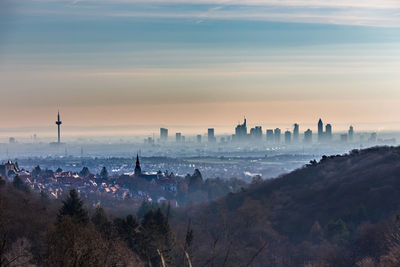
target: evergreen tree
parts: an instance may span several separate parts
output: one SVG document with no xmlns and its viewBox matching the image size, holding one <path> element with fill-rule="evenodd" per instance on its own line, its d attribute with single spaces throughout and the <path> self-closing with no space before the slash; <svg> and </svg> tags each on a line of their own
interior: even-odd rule
<svg viewBox="0 0 400 267">
<path fill-rule="evenodd" d="M 161 266 L 161 258 L 157 251 L 159 251 L 166 262 L 167 266 L 174 266 L 175 264 L 174 257 L 175 239 L 170 228 L 167 218 L 161 210 L 160 208 L 155 211 L 151 210 L 145 214 L 141 224 L 143 233 L 143 239 L 141 249 L 141 254 L 144 258 L 149 260 L 153 266 Z"/>
<path fill-rule="evenodd" d="M 56 172 L 59 173 L 63 171 L 61 168 L 57 168 Z"/>
<path fill-rule="evenodd" d="M 140 226 L 137 220 L 134 216 L 130 215 L 129 215 L 124 219 L 119 218 L 114 221 L 115 225 L 119 234 L 122 238 L 127 244 L 129 248 L 138 253 L 142 250 L 141 245 L 142 236 L 139 230 Z"/>
<path fill-rule="evenodd" d="M 109 175 L 108 176 L 108 172 L 106 168 L 107 167 L 103 167 L 100 173 L 100 175 L 101 179 L 106 180 L 108 179 Z"/>
<path fill-rule="evenodd" d="M 65 216 L 69 216 L 70 217 L 77 223 L 83 224 L 87 224 L 89 220 L 87 211 L 83 208 L 83 203 L 81 199 L 80 199 L 76 190 L 72 189 L 69 193 L 69 196 L 63 201 L 63 205 L 59 211 L 58 215 L 57 216 L 58 221 L 61 222 Z"/>
<path fill-rule="evenodd" d="M 107 239 L 110 239 L 112 235 L 113 230 L 112 229 L 112 225 L 110 221 L 108 219 L 106 214 L 104 210 L 101 206 L 97 206 L 95 211 L 92 217 L 91 218 L 92 223 L 94 224 L 96 228 L 102 235 L 104 237 Z"/>
<path fill-rule="evenodd" d="M 90 173 L 89 169 L 87 168 L 89 167 L 83 167 L 79 174 L 81 177 L 87 177 Z"/>
<path fill-rule="evenodd" d="M 158 208 L 158 204 L 157 203 L 153 203 L 148 201 L 143 201 L 136 214 L 139 219 L 143 218 L 145 214 L 146 214 L 151 210 L 156 210 Z"/>
</svg>

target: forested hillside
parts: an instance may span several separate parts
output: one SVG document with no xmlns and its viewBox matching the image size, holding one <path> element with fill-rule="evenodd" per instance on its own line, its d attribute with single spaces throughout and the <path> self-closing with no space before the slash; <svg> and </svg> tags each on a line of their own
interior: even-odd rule
<svg viewBox="0 0 400 267">
<path fill-rule="evenodd" d="M 247 189 L 201 206 L 189 208 L 176 220 L 181 221 L 185 218 L 191 218 L 195 231 L 194 263 L 201 264 L 214 255 L 213 261 L 218 265 L 225 262 L 229 265 L 242 266 L 249 262 L 259 267 L 266 263 L 270 266 L 300 266 L 306 264 L 320 266 L 352 266 L 367 261 L 385 266 L 399 266 L 400 245 L 397 216 L 400 211 L 400 148 L 381 147 L 362 150 L 355 150 L 347 155 L 324 157 L 318 162 L 314 161 L 300 169 L 278 178 L 254 184 Z"/>
</svg>

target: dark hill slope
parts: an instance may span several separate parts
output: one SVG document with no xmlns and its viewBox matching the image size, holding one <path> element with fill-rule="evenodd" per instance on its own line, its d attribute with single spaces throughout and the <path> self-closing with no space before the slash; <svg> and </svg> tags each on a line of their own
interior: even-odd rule
<svg viewBox="0 0 400 267">
<path fill-rule="evenodd" d="M 199 262 L 205 257 L 202 253 L 210 249 L 212 241 L 218 239 L 222 251 L 232 243 L 231 261 L 242 265 L 266 242 L 269 246 L 257 258 L 261 262 L 268 262 L 272 265 L 295 266 L 319 257 L 330 249 L 346 248 L 349 252 L 359 235 L 361 225 L 377 223 L 384 220 L 389 220 L 400 208 L 400 147 L 379 147 L 362 150 L 356 150 L 346 155 L 325 157 L 319 162 L 312 162 L 306 166 L 281 177 L 253 185 L 248 189 L 208 204 L 187 210 L 185 215 L 192 218 L 197 234 Z"/>
</svg>

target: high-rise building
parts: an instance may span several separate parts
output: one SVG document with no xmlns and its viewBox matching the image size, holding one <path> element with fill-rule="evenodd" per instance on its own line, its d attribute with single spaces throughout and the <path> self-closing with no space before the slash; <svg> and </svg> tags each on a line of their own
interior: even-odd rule
<svg viewBox="0 0 400 267">
<path fill-rule="evenodd" d="M 286 132 L 285 130 L 284 136 L 285 140 L 285 144 L 287 144 L 287 145 L 291 143 L 291 132 L 287 130 Z"/>
<path fill-rule="evenodd" d="M 332 128 L 331 124 L 326 124 L 325 131 L 325 140 L 327 141 L 331 141 L 332 139 Z"/>
<path fill-rule="evenodd" d="M 309 128 L 308 130 L 304 132 L 304 143 L 311 144 L 312 142 L 312 132 Z"/>
<path fill-rule="evenodd" d="M 168 129 L 164 128 L 160 128 L 160 140 L 163 141 L 167 141 L 168 137 Z"/>
<path fill-rule="evenodd" d="M 246 118 L 244 118 L 244 120 L 243 124 L 238 124 L 235 129 L 235 140 L 239 140 L 239 141 L 247 139 L 247 131 Z"/>
<path fill-rule="evenodd" d="M 294 125 L 293 132 L 293 142 L 297 143 L 299 140 L 299 126 L 296 122 Z"/>
<path fill-rule="evenodd" d="M 324 132 L 323 131 L 323 123 L 321 119 L 319 119 L 318 124 L 318 140 L 320 143 L 323 139 Z"/>
<path fill-rule="evenodd" d="M 57 120 L 56 122 L 55 122 L 58 128 L 58 142 L 56 143 L 60 144 L 61 143 L 61 139 L 60 126 L 62 123 L 61 119 L 60 121 L 60 115 L 58 111 Z"/>
<path fill-rule="evenodd" d="M 253 128 L 251 128 L 250 132 L 250 136 L 252 140 L 261 141 L 262 139 L 262 128 L 261 126 L 257 126 Z"/>
<path fill-rule="evenodd" d="M 354 130 L 353 126 L 350 126 L 348 132 L 348 138 L 350 142 L 353 141 L 354 135 Z"/>
<path fill-rule="evenodd" d="M 274 140 L 276 144 L 280 144 L 281 134 L 281 129 L 277 128 L 274 130 Z"/>
<path fill-rule="evenodd" d="M 209 128 L 208 131 L 208 141 L 209 143 L 213 143 L 216 142 L 216 137 L 214 135 L 214 128 Z"/>
<path fill-rule="evenodd" d="M 200 134 L 196 136 L 197 143 L 201 143 L 202 141 L 202 137 Z"/>
<path fill-rule="evenodd" d="M 267 131 L 266 129 L 266 137 L 267 143 L 273 143 L 274 141 L 274 133 L 272 129 L 268 129 Z"/>
<path fill-rule="evenodd" d="M 176 133 L 176 142 L 178 143 L 182 142 L 182 137 L 181 133 Z"/>
</svg>

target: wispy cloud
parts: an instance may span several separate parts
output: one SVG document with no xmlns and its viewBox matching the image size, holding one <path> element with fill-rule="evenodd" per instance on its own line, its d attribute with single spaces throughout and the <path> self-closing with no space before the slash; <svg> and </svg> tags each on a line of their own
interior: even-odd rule
<svg viewBox="0 0 400 267">
<path fill-rule="evenodd" d="M 396 9 L 400 8 L 400 2 L 397 0 L 244 0 L 246 1 L 240 0 L 78 0 L 79 2 L 94 3 L 149 3 L 172 4 L 200 4 L 223 5 L 231 5 L 274 6 L 291 6 L 314 7 L 349 7 L 372 8 L 396 8 Z M 38 0 L 41 1 L 55 1 L 53 0 Z M 69 0 L 73 2 L 77 2 L 77 0 Z"/>
<path fill-rule="evenodd" d="M 141 18 L 184 19 L 189 19 L 198 24 L 210 19 L 217 20 L 250 20 L 284 22 L 331 24 L 388 27 L 400 27 L 400 1 L 396 0 L 249 0 L 245 1 L 233 0 L 117 0 L 68 0 L 64 1 L 44 0 L 35 0 L 31 1 L 21 0 L 21 3 L 30 3 L 26 7 L 22 4 L 19 12 L 41 14 L 70 14 L 86 16 L 126 17 Z"/>
</svg>

